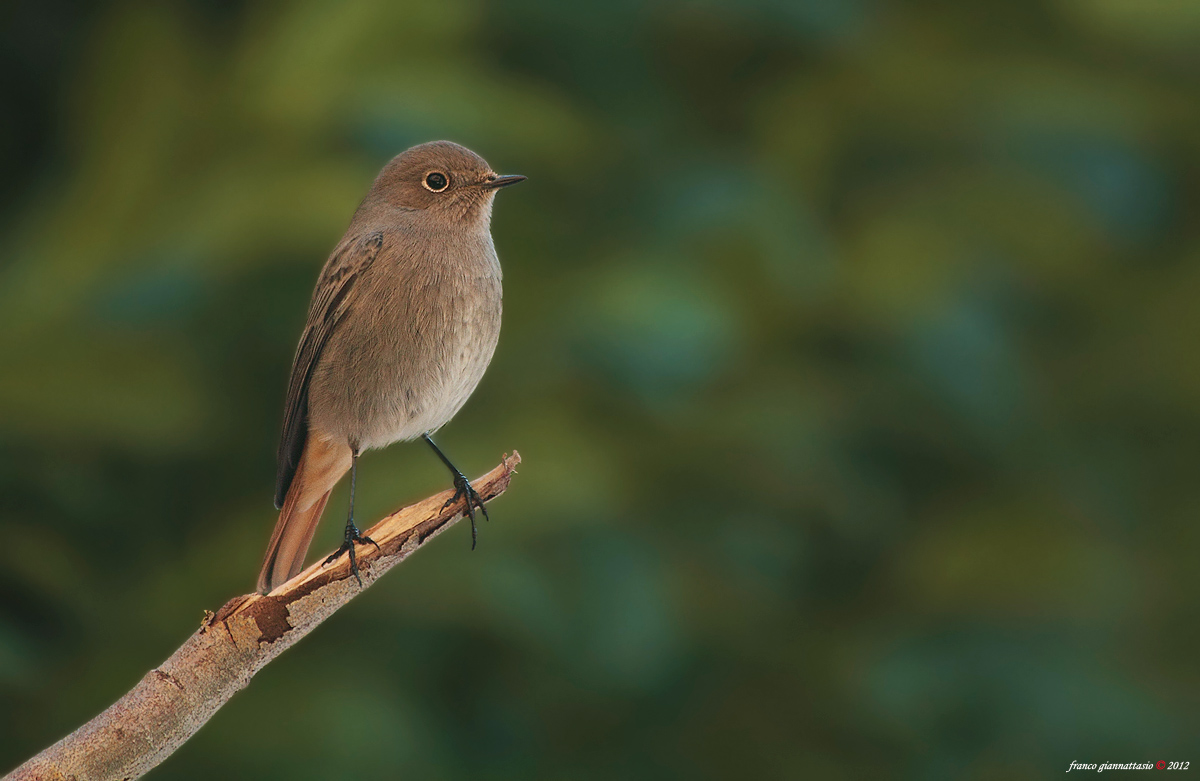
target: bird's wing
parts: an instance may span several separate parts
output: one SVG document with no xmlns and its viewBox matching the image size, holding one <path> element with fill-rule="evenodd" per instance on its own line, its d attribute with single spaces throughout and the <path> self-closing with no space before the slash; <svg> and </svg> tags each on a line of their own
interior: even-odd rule
<svg viewBox="0 0 1200 781">
<path fill-rule="evenodd" d="M 356 283 L 378 255 L 383 243 L 383 233 L 376 232 L 345 240 L 334 252 L 323 269 L 313 295 L 306 324 L 294 360 L 286 400 L 282 434 L 277 457 L 276 508 L 281 508 L 304 450 L 308 432 L 307 422 L 309 386 L 313 372 L 330 337 L 348 310 L 354 295 Z"/>
</svg>

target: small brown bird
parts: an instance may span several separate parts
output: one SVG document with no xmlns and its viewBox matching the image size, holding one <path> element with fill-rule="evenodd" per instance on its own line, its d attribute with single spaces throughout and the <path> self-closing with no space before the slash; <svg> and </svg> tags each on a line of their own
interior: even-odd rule
<svg viewBox="0 0 1200 781">
<path fill-rule="evenodd" d="M 352 517 L 357 458 L 364 450 L 423 437 L 452 474 L 456 492 L 448 504 L 464 497 L 475 543 L 475 507 L 487 512 L 468 480 L 437 447 L 429 436 L 452 418 L 475 389 L 491 360 L 499 335 L 502 305 L 501 270 L 489 229 L 495 191 L 526 179 L 520 175 L 498 176 L 480 156 L 457 144 L 441 141 L 415 146 L 392 159 L 382 170 L 320 274 L 292 369 L 279 448 L 275 503 L 280 512 L 258 580 L 258 591 L 264 595 L 298 573 L 332 489 L 347 471 L 351 471 L 351 495 L 343 545 L 327 562 L 347 551 L 354 575 L 358 577 L 354 543 L 375 543 L 360 534 Z"/>
</svg>

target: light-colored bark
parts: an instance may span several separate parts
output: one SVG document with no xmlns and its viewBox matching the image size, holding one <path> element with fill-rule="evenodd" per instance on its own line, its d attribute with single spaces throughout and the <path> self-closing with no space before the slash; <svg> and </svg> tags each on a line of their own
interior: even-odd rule
<svg viewBox="0 0 1200 781">
<path fill-rule="evenodd" d="M 390 569 L 461 518 L 465 507 L 461 500 L 445 508 L 449 490 L 402 509 L 380 521 L 365 533 L 380 545 L 380 551 L 369 545 L 357 548 L 362 588 L 351 574 L 346 555 L 323 567 L 324 557 L 267 596 L 252 594 L 235 598 L 205 620 L 200 629 L 161 665 L 148 673 L 129 693 L 88 723 L 11 772 L 6 778 L 12 781 L 102 781 L 138 778 L 156 766 L 188 740 L 235 693 L 246 686 L 258 671 Z M 504 492 L 521 457 L 515 452 L 488 474 L 472 483 L 485 502 Z"/>
</svg>

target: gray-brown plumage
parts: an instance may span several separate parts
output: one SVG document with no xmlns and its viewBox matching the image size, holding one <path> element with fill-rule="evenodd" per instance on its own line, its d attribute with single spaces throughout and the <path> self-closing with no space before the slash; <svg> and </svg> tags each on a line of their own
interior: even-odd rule
<svg viewBox="0 0 1200 781">
<path fill-rule="evenodd" d="M 362 451 L 430 434 L 452 419 L 479 383 L 496 347 L 501 320 L 501 270 L 489 231 L 495 191 L 525 177 L 496 175 L 482 158 L 462 146 L 441 140 L 411 148 L 390 161 L 382 170 L 320 274 L 292 369 L 279 451 L 275 502 L 281 510 L 259 578 L 258 590 L 264 594 L 298 573 L 330 493 Z M 437 451 L 455 476 L 456 497 L 465 493 L 473 521 L 472 490 L 458 471 Z M 362 541 L 350 517 L 347 522 L 345 546 L 354 565 L 354 541 Z"/>
</svg>

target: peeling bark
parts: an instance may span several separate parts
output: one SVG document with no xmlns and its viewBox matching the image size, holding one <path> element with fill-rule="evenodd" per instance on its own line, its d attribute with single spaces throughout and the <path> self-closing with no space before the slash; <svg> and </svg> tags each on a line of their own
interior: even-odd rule
<svg viewBox="0 0 1200 781">
<path fill-rule="evenodd" d="M 365 532 L 380 545 L 359 547 L 358 561 L 363 583 L 361 588 L 350 573 L 348 557 L 343 556 L 325 568 L 323 558 L 266 596 L 251 594 L 233 598 L 214 614 L 207 614 L 201 628 L 161 665 L 148 673 L 129 693 L 85 725 L 12 771 L 5 781 L 103 781 L 139 778 L 172 754 L 263 667 L 393 567 L 463 517 L 463 502 L 442 508 L 452 492 L 446 491 L 399 510 Z M 515 452 L 489 473 L 472 483 L 485 502 L 504 492 L 521 457 Z"/>
</svg>

